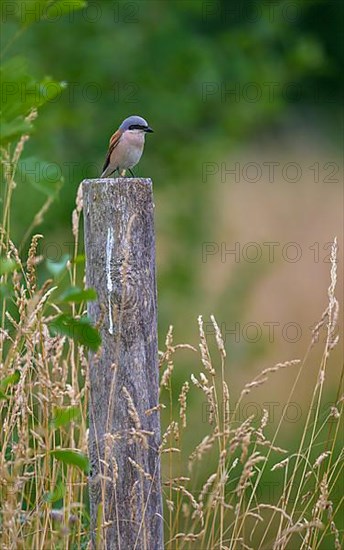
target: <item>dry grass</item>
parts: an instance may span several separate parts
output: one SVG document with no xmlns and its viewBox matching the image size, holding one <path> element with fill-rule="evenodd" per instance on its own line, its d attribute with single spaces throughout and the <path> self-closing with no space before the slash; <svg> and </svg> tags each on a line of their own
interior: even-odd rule
<svg viewBox="0 0 344 550">
<path fill-rule="evenodd" d="M 42 284 L 38 283 L 37 268 L 44 259 L 36 253 L 41 234 L 32 238 L 27 258 L 21 259 L 18 249 L 10 238 L 11 195 L 16 186 L 15 179 L 16 166 L 28 137 L 23 135 L 10 159 L 8 151 L 2 151 L 2 160 L 6 167 L 4 174 L 6 186 L 3 221 L 1 228 L 1 251 L 2 265 L 13 265 L 1 276 L 2 294 L 0 345 L 0 403 L 1 425 L 0 431 L 1 549 L 68 547 L 81 548 L 87 532 L 88 517 L 85 499 L 86 476 L 82 469 L 82 459 L 87 450 L 87 361 L 84 348 L 67 336 L 52 335 L 48 325 L 61 311 L 61 304 L 56 304 L 58 281 L 49 279 Z M 53 457 L 58 449 L 70 449 L 80 456 L 79 469 Z M 73 215 L 73 232 L 75 236 L 74 259 L 78 253 L 77 229 L 81 211 L 79 197 Z M 67 263 L 67 275 L 72 286 L 76 281 L 76 262 Z M 84 306 L 72 304 L 62 306 L 77 318 L 83 313 Z M 31 225 L 30 232 L 40 221 L 50 203 L 49 199 Z"/>
<path fill-rule="evenodd" d="M 339 387 L 335 404 L 324 417 L 320 415 L 328 365 L 331 353 L 338 341 L 337 327 L 338 303 L 335 297 L 337 244 L 335 239 L 332 247 L 330 284 L 328 291 L 329 304 L 314 332 L 312 340 L 303 360 L 287 361 L 265 369 L 253 381 L 246 384 L 233 408 L 229 407 L 229 395 L 225 373 L 226 354 L 220 332 L 213 316 L 214 332 L 218 350 L 219 367 L 215 368 L 204 333 L 202 319 L 199 318 L 200 340 L 200 358 L 203 369 L 197 376 L 190 374 L 195 390 L 203 393 L 209 430 L 189 457 L 189 475 L 182 487 L 176 476 L 182 473 L 183 463 L 170 456 L 164 470 L 172 478 L 168 481 L 166 527 L 168 534 L 167 548 L 228 548 L 289 549 L 342 548 L 342 536 L 336 524 L 343 509 L 343 498 L 339 482 L 343 472 L 342 436 L 341 432 L 343 417 L 343 396 Z M 266 409 L 259 422 L 253 415 L 243 420 L 239 413 L 241 400 L 257 387 L 267 383 L 271 374 L 277 375 L 281 369 L 289 368 L 296 369 L 294 384 L 286 403 L 292 403 L 295 390 L 312 348 L 318 342 L 317 333 L 322 329 L 326 332 L 326 342 L 308 413 L 301 431 L 297 452 L 291 452 L 276 445 L 283 431 L 284 417 L 281 418 L 270 441 L 264 432 L 270 418 Z M 177 424 L 172 419 L 165 436 L 172 448 L 177 447 L 182 454 L 181 442 L 187 438 L 187 431 L 194 428 L 186 423 L 187 413 L 184 396 L 185 384 L 178 399 L 183 405 L 180 411 L 182 422 L 178 424 L 178 439 L 174 438 L 170 426 Z M 171 328 L 166 343 L 165 361 L 167 366 L 162 376 L 163 384 L 169 395 L 168 402 L 174 401 L 171 379 L 174 368 L 173 358 L 179 346 L 173 346 Z M 268 494 L 266 503 L 262 497 L 268 486 L 276 489 Z M 199 471 L 204 479 L 203 483 L 199 478 Z"/>
<path fill-rule="evenodd" d="M 84 508 L 84 490 L 86 479 L 83 473 L 54 459 L 52 452 L 60 448 L 77 449 L 85 454 L 87 434 L 86 420 L 87 402 L 87 362 L 82 346 L 75 345 L 74 341 L 62 336 L 51 336 L 48 325 L 57 312 L 52 314 L 52 308 L 59 309 L 48 302 L 54 289 L 51 281 L 47 281 L 40 288 L 37 284 L 36 275 L 35 237 L 26 264 L 20 263 L 18 271 L 12 273 L 14 295 L 11 301 L 11 314 L 5 310 L 7 328 L 1 330 L 1 364 L 2 398 L 0 402 L 1 420 L 1 451 L 0 468 L 2 512 L 1 516 L 2 548 L 45 548 L 58 543 L 61 538 L 79 544 L 83 534 L 82 519 Z M 55 508 L 61 501 L 63 506 L 57 515 Z M 16 250 L 11 245 L 11 256 Z"/>
<path fill-rule="evenodd" d="M 342 534 L 337 526 L 344 499 L 338 488 L 343 471 L 341 432 L 343 422 L 343 394 L 340 386 L 330 410 L 323 416 L 322 405 L 331 353 L 337 342 L 338 303 L 335 296 L 337 244 L 335 239 L 332 248 L 328 306 L 315 329 L 304 359 L 281 362 L 266 369 L 251 382 L 246 383 L 236 403 L 231 404 L 227 368 L 228 360 L 220 331 L 213 316 L 215 356 L 205 335 L 202 318 L 198 317 L 200 349 L 184 344 L 174 344 L 171 326 L 160 358 L 161 378 L 161 407 L 165 426 L 160 449 L 162 462 L 165 509 L 166 549 L 291 549 L 342 548 Z M 2 275 L 1 283 L 11 289 L 11 294 L 3 296 L 0 360 L 1 392 L 0 396 L 1 432 L 0 476 L 1 488 L 1 549 L 85 548 L 89 545 L 87 475 L 80 460 L 76 466 L 58 458 L 58 449 L 71 449 L 82 458 L 87 452 L 88 365 L 84 347 L 69 337 L 51 334 L 49 324 L 62 311 L 55 299 L 58 283 L 51 279 L 39 284 L 36 269 L 43 260 L 36 251 L 41 235 L 32 238 L 27 258 L 21 259 L 18 248 L 10 239 L 10 204 L 15 182 L 15 169 L 26 141 L 25 135 L 11 158 L 3 151 L 7 189 L 1 238 L 1 257 L 13 265 Z M 240 406 L 245 397 L 285 369 L 291 369 L 295 376 L 294 384 L 286 402 L 291 403 L 302 372 L 306 369 L 312 347 L 321 345 L 317 336 L 321 330 L 326 332 L 326 341 L 308 413 L 303 424 L 296 450 L 279 448 L 285 420 L 281 419 L 268 438 L 269 411 L 265 410 L 261 418 L 240 416 Z M 180 352 L 194 354 L 196 370 L 177 389 L 173 378 L 178 370 L 177 359 Z M 79 222 L 83 201 L 78 195 L 72 222 L 75 241 L 74 261 L 78 254 Z M 199 396 L 202 409 L 197 427 L 190 422 L 189 411 Z M 76 285 L 78 264 L 72 260 L 66 267 L 71 285 Z M 76 317 L 83 315 L 85 303 L 62 306 Z M 192 452 L 186 451 L 189 434 L 200 433 L 200 441 Z M 135 407 L 128 392 L 124 390 L 129 410 L 139 431 L 141 423 L 135 417 Z M 45 212 L 44 207 L 33 223 L 38 224 Z M 274 495 L 267 494 L 267 487 L 275 487 Z"/>
</svg>

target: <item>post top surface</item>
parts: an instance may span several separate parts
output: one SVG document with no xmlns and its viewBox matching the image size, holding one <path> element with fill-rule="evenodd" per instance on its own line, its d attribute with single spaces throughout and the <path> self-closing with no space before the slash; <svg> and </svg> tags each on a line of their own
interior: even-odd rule
<svg viewBox="0 0 344 550">
<path fill-rule="evenodd" d="M 98 177 L 100 178 L 87 178 L 82 181 L 82 183 L 87 183 L 92 182 L 101 184 L 105 185 L 106 184 L 131 184 L 136 183 L 146 185 L 152 185 L 152 179 L 150 178 L 142 178 L 138 177 L 132 178 L 123 177 L 111 178 L 102 178 Z"/>
</svg>

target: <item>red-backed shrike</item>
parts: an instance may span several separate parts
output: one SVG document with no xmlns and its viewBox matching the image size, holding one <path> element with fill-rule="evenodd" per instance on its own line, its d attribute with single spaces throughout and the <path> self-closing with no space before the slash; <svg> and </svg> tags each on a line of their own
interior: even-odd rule
<svg viewBox="0 0 344 550">
<path fill-rule="evenodd" d="M 129 171 L 133 177 L 134 175 L 131 169 L 138 163 L 143 153 L 145 138 L 145 133 L 149 133 L 153 132 L 146 120 L 139 116 L 130 116 L 124 120 L 118 129 L 110 139 L 108 151 L 101 176 L 103 178 L 109 177 L 114 172 L 118 170 L 120 176 L 125 176 L 126 169 Z"/>
</svg>

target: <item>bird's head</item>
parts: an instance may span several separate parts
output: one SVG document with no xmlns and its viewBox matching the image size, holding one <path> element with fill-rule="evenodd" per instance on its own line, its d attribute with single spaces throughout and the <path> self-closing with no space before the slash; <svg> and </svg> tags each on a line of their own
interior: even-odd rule
<svg viewBox="0 0 344 550">
<path fill-rule="evenodd" d="M 120 126 L 119 129 L 122 133 L 126 131 L 137 133 L 152 133 L 153 131 L 148 124 L 146 120 L 139 116 L 134 115 L 125 119 Z"/>
</svg>

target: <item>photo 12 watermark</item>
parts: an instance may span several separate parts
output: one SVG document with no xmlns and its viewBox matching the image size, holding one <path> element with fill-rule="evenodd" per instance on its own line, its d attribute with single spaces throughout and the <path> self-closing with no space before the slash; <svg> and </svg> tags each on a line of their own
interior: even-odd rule
<svg viewBox="0 0 344 550">
<path fill-rule="evenodd" d="M 201 99 L 203 103 L 211 103 L 215 101 L 225 104 L 237 104 L 241 103 L 252 104 L 256 104 L 261 102 L 271 104 L 276 103 L 280 104 L 281 100 L 287 103 L 296 103 L 301 101 L 306 97 L 308 103 L 321 104 L 329 104 L 338 102 L 338 98 L 331 91 L 322 89 L 317 86 L 307 84 L 303 82 L 295 81 L 284 82 L 272 81 L 259 82 L 253 81 L 241 82 L 243 81 L 208 81 L 201 84 Z"/>
<path fill-rule="evenodd" d="M 263 322 L 259 322 L 251 320 L 246 322 L 235 321 L 230 323 L 225 321 L 219 322 L 218 324 L 223 340 L 225 344 L 232 343 L 240 344 L 238 343 L 255 344 L 263 340 L 270 343 L 274 343 L 282 340 L 288 343 L 296 343 L 300 341 L 303 334 L 303 330 L 300 324 L 295 321 L 282 322 L 275 320 L 268 320 Z M 207 336 L 215 336 L 214 327 L 211 322 L 204 322 L 204 331 Z"/>
<path fill-rule="evenodd" d="M 114 81 L 108 84 L 100 83 L 94 80 L 86 82 L 70 81 L 59 82 L 49 81 L 33 85 L 28 82 L 15 82 L 2 79 L 0 86 L 2 101 L 4 105 L 10 104 L 14 96 L 24 103 L 28 102 L 37 103 L 42 99 L 48 103 L 57 103 L 61 100 L 70 104 L 74 104 L 80 101 L 87 103 L 97 103 L 109 97 L 114 103 L 127 104 L 135 104 L 140 101 L 141 85 L 135 81 Z"/>
<path fill-rule="evenodd" d="M 202 263 L 216 260 L 222 263 L 249 263 L 251 264 L 260 262 L 269 263 L 296 263 L 304 259 L 310 259 L 315 263 L 331 263 L 331 251 L 333 243 L 329 242 L 322 243 L 318 242 L 313 242 L 308 245 L 292 241 L 288 242 L 270 241 L 258 242 L 250 241 L 242 243 L 237 241 L 233 243 L 225 242 L 208 241 L 201 244 L 201 253 Z"/>
<path fill-rule="evenodd" d="M 311 409 L 303 403 L 295 401 L 282 402 L 273 400 L 260 402 L 251 400 L 231 405 L 220 404 L 221 410 L 226 411 L 225 421 L 230 422 L 235 420 L 235 422 L 244 422 L 251 418 L 259 422 L 265 417 L 267 425 L 273 425 L 277 423 L 282 419 L 286 424 L 294 424 L 306 419 L 308 415 L 316 412 L 315 404 Z M 336 422 L 338 418 L 336 411 L 338 412 L 334 402 L 330 401 L 322 404 L 321 410 L 323 416 L 325 416 L 328 422 Z M 212 417 L 212 405 L 207 401 L 203 401 L 201 407 L 201 413 L 202 423 L 208 424 L 210 419 L 214 422 L 216 421 Z"/>
<path fill-rule="evenodd" d="M 205 0 L 202 4 L 202 17 L 204 22 L 220 20 L 229 23 L 235 21 L 239 18 L 246 23 L 257 23 L 264 20 L 268 23 L 275 23 L 279 21 L 288 24 L 296 24 L 302 16 L 305 8 L 302 3 L 295 0 L 289 0 L 282 2 L 275 0 L 249 0 L 242 2 L 235 0 L 231 2 L 215 2 L 211 0 Z"/>
<path fill-rule="evenodd" d="M 202 163 L 202 183 L 210 183 L 214 182 L 226 184 L 295 184 L 304 181 L 310 181 L 315 184 L 325 184 L 330 185 L 340 183 L 342 178 L 341 169 L 338 163 L 333 160 L 329 160 L 321 163 L 315 159 L 313 163 L 302 164 L 296 160 L 284 161 L 271 160 L 260 162 L 253 161 L 243 162 L 234 161 L 230 162 L 214 162 L 206 161 Z"/>
<path fill-rule="evenodd" d="M 87 23 L 97 23 L 103 18 L 115 24 L 128 24 L 139 23 L 143 8 L 142 2 L 138 1 L 107 0 L 107 3 L 102 3 L 97 0 L 67 0 L 49 1 L 43 2 L 39 0 L 34 1 L 20 0 L 3 0 L 0 5 L 0 16 L 2 24 L 12 20 L 17 20 L 23 26 L 43 21 L 49 23 L 56 23 L 63 19 L 71 23 L 74 23 L 80 20 Z"/>
</svg>

